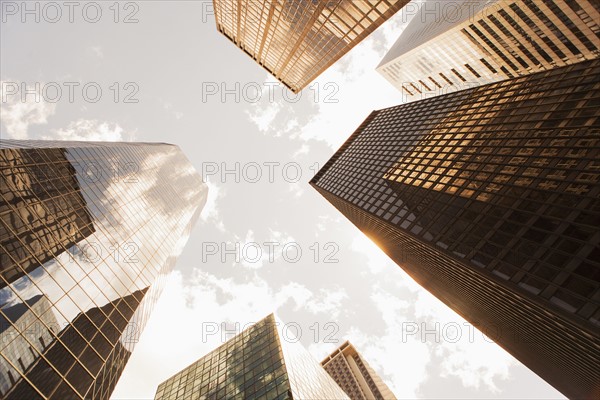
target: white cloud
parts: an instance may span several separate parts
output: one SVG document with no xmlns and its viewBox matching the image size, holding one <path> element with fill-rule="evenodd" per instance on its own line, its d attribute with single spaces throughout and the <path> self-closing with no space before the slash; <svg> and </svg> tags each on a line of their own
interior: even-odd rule
<svg viewBox="0 0 600 400">
<path fill-rule="evenodd" d="M 333 148 L 338 148 L 372 110 L 397 105 L 402 101 L 402 94 L 374 70 L 387 50 L 394 43 L 408 20 L 402 13 L 398 13 L 321 75 L 298 95 L 290 95 L 270 74 L 264 83 L 260 100 L 252 104 L 246 113 L 261 132 L 276 136 L 289 135 L 307 142 L 311 140 L 323 140 Z M 365 102 L 364 93 L 378 93 Z M 311 107 L 307 110 L 302 107 L 307 105 Z"/>
<path fill-rule="evenodd" d="M 96 57 L 102 59 L 104 58 L 104 54 L 101 46 L 93 46 L 88 50 Z"/>
<path fill-rule="evenodd" d="M 336 313 L 340 311 L 342 301 L 349 297 L 343 288 L 323 289 L 316 295 L 304 285 L 296 282 L 289 282 L 277 289 L 258 276 L 238 282 L 232 278 L 220 278 L 197 268 L 192 278 L 186 284 L 181 273 L 176 271 L 169 276 L 162 294 L 153 310 L 151 317 L 129 361 L 128 365 L 111 398 L 152 398 L 157 387 L 150 387 L 145 382 L 161 382 L 213 349 L 244 328 L 286 305 L 292 306 L 293 310 L 306 310 L 314 314 L 330 313 L 335 318 Z M 223 332 L 221 324 L 227 322 L 228 333 Z M 165 345 L 156 346 L 157 342 Z"/>
<path fill-rule="evenodd" d="M 496 394 L 499 390 L 493 379 L 507 380 L 510 376 L 509 369 L 518 362 L 507 352 L 493 342 L 454 311 L 425 290 L 420 289 L 414 304 L 415 318 L 425 322 L 430 329 L 439 327 L 440 339 L 435 349 L 437 356 L 441 358 L 440 370 L 444 377 L 453 376 L 460 379 L 464 387 L 470 387 L 478 389 L 482 387 L 491 392 Z"/>
<path fill-rule="evenodd" d="M 225 231 L 225 227 L 220 215 L 218 204 L 225 195 L 226 193 L 223 188 L 210 180 L 210 179 L 203 177 L 208 188 L 208 198 L 206 204 L 201 213 L 200 218 L 206 223 L 214 223 L 217 228 L 223 233 Z"/>
<path fill-rule="evenodd" d="M 307 310 L 315 314 L 323 313 L 328 314 L 331 318 L 336 319 L 339 317 L 340 313 L 343 309 L 342 304 L 349 297 L 346 290 L 340 287 L 333 289 L 321 289 L 317 295 L 307 301 L 305 306 Z"/>
<path fill-rule="evenodd" d="M 368 237 L 361 233 L 357 233 L 352 242 L 350 249 L 361 254 L 367 258 L 367 262 L 366 264 L 372 274 L 377 274 L 385 271 L 389 268 L 399 268 L 396 264 L 380 249 Z"/>
<path fill-rule="evenodd" d="M 28 130 L 30 125 L 39 124 L 46 124 L 49 117 L 55 114 L 57 104 L 46 102 L 41 94 L 40 89 L 43 85 L 32 86 L 28 85 L 24 88 L 20 82 L 4 80 L 0 82 L 0 120 L 5 130 L 1 136 L 13 139 L 28 139 L 29 135 Z M 25 91 L 35 91 L 35 94 L 24 94 Z"/>
<path fill-rule="evenodd" d="M 417 398 L 419 386 L 427 380 L 427 367 L 431 359 L 431 347 L 414 336 L 407 336 L 406 340 L 402 340 L 401 334 L 408 311 L 409 303 L 379 288 L 372 297 L 375 306 L 375 310 L 379 312 L 385 324 L 385 330 L 379 335 L 368 335 L 356 328 L 351 328 L 347 336 L 372 367 L 379 372 L 382 378 L 398 398 Z"/>
<path fill-rule="evenodd" d="M 149 386 L 146 382 L 161 382 L 219 345 L 231 336 L 221 336 L 221 322 L 229 322 L 228 327 L 235 327 L 236 322 L 238 330 L 251 323 L 255 322 L 286 304 L 292 304 L 296 310 L 302 308 L 314 295 L 303 285 L 293 282 L 287 284 L 274 291 L 267 282 L 257 277 L 241 282 L 237 282 L 230 278 L 221 278 L 197 269 L 190 285 L 186 285 L 180 272 L 173 272 L 168 279 L 163 292 L 152 312 L 151 317 L 120 381 L 111 398 L 153 398 L 156 388 Z M 214 327 L 220 330 L 211 334 Z M 165 345 L 156 346 L 157 342 Z"/>
<path fill-rule="evenodd" d="M 169 102 L 163 100 L 159 98 L 159 100 L 162 104 L 163 108 L 168 111 L 173 115 L 176 120 L 179 120 L 183 118 L 184 114 L 185 113 L 175 110 L 174 109 L 173 104 Z"/>
<path fill-rule="evenodd" d="M 268 75 L 262 87 L 260 98 L 257 102 L 252 103 L 249 110 L 245 111 L 251 121 L 256 124 L 259 129 L 262 133 L 266 133 L 270 131 L 271 126 L 282 109 L 281 103 L 275 101 L 275 87 L 280 87 L 277 80 L 270 75 Z M 293 119 L 290 119 L 289 123 L 292 123 Z M 280 136 L 281 132 L 275 135 Z"/>
<path fill-rule="evenodd" d="M 66 128 L 52 130 L 52 134 L 43 136 L 44 139 L 81 141 L 117 141 L 134 140 L 135 132 L 124 132 L 122 127 L 115 123 L 101 122 L 97 120 L 92 120 L 80 119 L 70 123 Z"/>
<path fill-rule="evenodd" d="M 269 228 L 269 235 L 263 240 L 257 240 L 253 231 L 249 229 L 243 241 L 238 240 L 239 244 L 239 256 L 241 265 L 250 269 L 260 269 L 267 263 L 271 264 L 275 262 L 283 256 L 284 247 L 290 252 L 290 256 L 294 256 L 292 247 L 286 248 L 285 245 L 296 243 L 293 237 L 287 234 Z M 233 248 L 234 244 L 230 243 L 227 248 Z"/>
</svg>

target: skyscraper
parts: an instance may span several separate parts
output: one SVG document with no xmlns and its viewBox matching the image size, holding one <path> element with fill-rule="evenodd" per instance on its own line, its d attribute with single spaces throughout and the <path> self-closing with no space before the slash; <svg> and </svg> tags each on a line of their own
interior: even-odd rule
<svg viewBox="0 0 600 400">
<path fill-rule="evenodd" d="M 351 400 L 395 400 L 396 398 L 392 392 L 383 381 L 358 352 L 354 346 L 348 341 L 346 341 L 320 363 L 324 368 L 342 389 L 347 393 Z"/>
<path fill-rule="evenodd" d="M 572 398 L 592 398 L 600 396 L 600 249 L 600 75 L 600 60 L 593 60 L 373 112 L 314 177 L 310 184 L 357 226 L 416 281 L 560 391 Z"/>
<path fill-rule="evenodd" d="M 0 272 L 4 278 L 0 283 L 1 288 L 35 269 L 40 265 L 50 260 L 94 232 L 92 220 L 79 188 L 74 167 L 68 162 L 62 149 L 52 148 L 46 150 L 43 161 L 38 153 L 19 149 L 7 150 L 4 153 L 6 168 L 2 168 L 3 185 L 1 189 L 5 199 L 0 205 L 0 214 L 9 220 L 12 230 L 2 230 L 0 240 L 4 251 L 0 253 Z M 27 168 L 26 165 L 41 164 L 45 164 L 45 168 Z M 52 184 L 47 184 L 46 176 L 50 177 Z"/>
<path fill-rule="evenodd" d="M 40 398 L 82 398 L 107 399 L 112 392 L 159 295 L 166 275 L 171 271 L 206 200 L 207 190 L 200 177 L 178 148 L 168 144 L 26 141 L 3 140 L 0 144 L 0 258 L 3 264 L 0 279 L 0 396 L 7 399 Z"/>
<path fill-rule="evenodd" d="M 403 7 L 410 0 L 334 0 L 328 1 L 276 0 L 262 1 L 213 0 L 214 10 L 217 29 L 293 92 L 297 93 Z"/>
<path fill-rule="evenodd" d="M 267 399 L 271 400 L 298 399 L 349 399 L 343 391 L 311 355 L 303 347 L 294 336 L 290 336 L 283 323 L 279 321 L 271 314 L 239 334 L 159 385 L 155 399 L 160 400 L 188 398 L 211 399 Z"/>
<path fill-rule="evenodd" d="M 415 100 L 515 77 L 600 57 L 600 3 L 593 0 L 554 1 L 550 0 L 486 0 L 482 1 L 462 0 L 450 2 L 442 0 L 428 0 L 423 3 L 419 12 L 409 24 L 376 69 L 397 88 L 402 91 L 406 99 Z"/>
</svg>

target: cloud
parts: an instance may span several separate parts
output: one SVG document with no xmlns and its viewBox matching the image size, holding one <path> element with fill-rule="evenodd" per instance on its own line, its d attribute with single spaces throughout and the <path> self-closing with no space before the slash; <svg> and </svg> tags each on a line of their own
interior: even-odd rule
<svg viewBox="0 0 600 400">
<path fill-rule="evenodd" d="M 208 198 L 206 204 L 203 209 L 200 216 L 201 220 L 206 223 L 214 223 L 217 228 L 222 232 L 226 231 L 223 220 L 221 218 L 218 205 L 222 200 L 226 193 L 222 187 L 213 182 L 208 178 L 203 177 L 208 188 Z"/>
<path fill-rule="evenodd" d="M 28 130 L 30 125 L 41 124 L 46 124 L 49 117 L 55 114 L 57 104 L 46 102 L 41 94 L 40 89 L 44 85 L 40 84 L 33 86 L 27 85 L 23 87 L 24 83 L 14 81 L 4 80 L 0 82 L 0 119 L 5 130 L 2 133 L 2 137 L 14 139 L 29 139 L 29 134 Z M 30 94 L 24 95 L 25 91 Z"/>
<path fill-rule="evenodd" d="M 89 48 L 90 53 L 94 55 L 96 57 L 100 59 L 104 59 L 104 55 L 103 50 L 101 46 L 93 46 Z"/>
<path fill-rule="evenodd" d="M 164 109 L 172 114 L 176 120 L 180 120 L 184 117 L 184 113 L 173 109 L 173 107 L 172 103 L 163 100 L 159 98 L 160 103 L 161 102 Z"/>
<path fill-rule="evenodd" d="M 318 109 L 315 103 L 310 89 L 306 89 L 297 95 L 291 92 L 270 75 L 268 75 L 263 83 L 260 96 L 257 101 L 250 102 L 248 108 L 245 112 L 251 122 L 255 124 L 259 131 L 264 134 L 279 137 L 285 136 L 292 137 L 296 137 L 300 129 Z"/>
<path fill-rule="evenodd" d="M 390 268 L 398 268 L 398 266 L 366 236 L 363 234 L 357 234 L 352 241 L 350 249 L 364 256 L 367 260 L 366 264 L 372 274 L 376 274 L 384 272 Z"/>
<path fill-rule="evenodd" d="M 167 146 L 167 148 L 150 148 L 146 156 L 137 161 L 141 163 L 135 174 L 126 177 L 134 179 L 111 179 L 101 180 L 94 190 L 85 190 L 81 192 L 91 213 L 95 216 L 94 223 L 95 232 L 55 258 L 37 269 L 37 273 L 21 277 L 14 285 L 24 285 L 18 297 L 11 290 L 5 303 L 16 304 L 41 292 L 55 305 L 56 317 L 61 324 L 71 321 L 81 312 L 131 294 L 148 286 L 148 277 L 157 274 L 151 269 L 147 271 L 147 276 L 140 274 L 132 277 L 132 270 L 138 271 L 137 263 L 142 263 L 151 254 L 153 267 L 159 270 L 181 254 L 189 236 L 189 226 L 181 221 L 192 223 L 207 199 L 207 188 L 201 184 L 200 178 L 189 162 L 175 146 Z M 113 165 L 122 165 L 131 160 L 127 154 L 117 152 L 102 165 L 102 160 L 95 160 L 98 171 L 112 171 Z M 172 188 L 187 189 L 185 195 L 190 201 L 174 204 L 164 197 L 165 184 L 170 184 Z M 88 184 L 85 180 L 86 167 L 82 164 L 74 163 L 81 188 Z M 119 212 L 97 212 L 119 208 Z M 71 296 L 64 296 L 65 290 Z M 172 217 L 176 214 L 180 219 Z M 127 201 L 134 198 L 135 202 Z"/>
<path fill-rule="evenodd" d="M 331 318 L 337 320 L 340 314 L 343 309 L 342 304 L 345 300 L 349 298 L 347 291 L 340 287 L 333 289 L 321 289 L 317 295 L 307 300 L 305 305 L 306 309 L 314 314 L 325 313 L 331 316 Z"/>
<path fill-rule="evenodd" d="M 385 324 L 383 332 L 378 335 L 368 335 L 355 328 L 351 328 L 347 336 L 362 354 L 372 367 L 381 373 L 383 379 L 398 398 L 417 398 L 419 386 L 428 378 L 427 367 L 431 360 L 431 351 L 429 345 L 421 341 L 415 336 L 411 336 L 403 340 L 401 336 L 410 308 L 409 302 L 380 288 L 370 297 L 375 307 L 374 311 L 379 312 Z"/>
<path fill-rule="evenodd" d="M 416 319 L 426 323 L 431 328 L 435 328 L 441 331 L 440 340 L 434 348 L 436 358 L 443 377 L 454 377 L 459 378 L 463 386 L 477 389 L 482 388 L 493 393 L 499 393 L 499 389 L 495 383 L 495 379 L 506 380 L 510 378 L 509 370 L 511 366 L 516 365 L 517 361 L 507 352 L 488 338 L 480 331 L 471 325 L 463 318 L 428 292 L 420 289 L 413 305 Z"/>
<path fill-rule="evenodd" d="M 257 105 L 253 104 L 251 111 L 246 112 L 249 118 L 252 122 L 256 124 L 260 132 L 265 133 L 269 132 L 271 126 L 274 121 L 281 110 L 281 106 L 277 103 L 272 102 L 268 104 L 262 108 Z M 280 132 L 275 135 L 280 137 L 281 133 Z"/>
<path fill-rule="evenodd" d="M 135 132 L 125 132 L 121 126 L 115 123 L 101 122 L 97 120 L 92 120 L 80 119 L 70 123 L 66 128 L 56 129 L 52 130 L 50 135 L 46 135 L 42 136 L 43 139 L 56 140 L 85 141 L 120 141 L 133 140 L 135 136 Z"/>
<path fill-rule="evenodd" d="M 322 74 L 298 95 L 291 94 L 270 75 L 266 79 L 263 85 L 260 100 L 251 104 L 246 112 L 250 120 L 256 125 L 260 132 L 278 137 L 287 135 L 306 143 L 312 140 L 320 140 L 325 142 L 332 148 L 338 148 L 373 109 L 383 108 L 399 104 L 403 98 L 400 92 L 374 70 L 385 53 L 396 40 L 410 17 L 399 12 Z M 364 93 L 377 93 L 377 95 L 365 102 Z"/>
<path fill-rule="evenodd" d="M 422 288 L 416 288 L 416 298 L 402 298 L 378 286 L 370 297 L 385 326 L 381 334 L 367 334 L 356 328 L 351 328 L 347 336 L 374 368 L 381 373 L 383 379 L 399 398 L 412 398 L 419 397 L 422 386 L 428 384 L 431 379 L 440 379 L 434 373 L 444 377 L 454 377 L 459 379 L 463 386 L 493 393 L 498 393 L 497 380 L 506 380 L 510 378 L 510 367 L 516 364 L 514 358 L 501 348 L 492 342 L 452 310 Z M 412 288 L 412 283 L 402 282 L 394 282 L 397 289 Z M 401 358 L 407 362 L 398 362 Z"/>
<path fill-rule="evenodd" d="M 402 100 L 401 94 L 374 70 L 382 56 L 380 48 L 388 47 L 387 36 L 391 38 L 392 34 L 385 35 L 378 30 L 362 42 L 340 60 L 321 75 L 314 84 L 318 91 L 317 109 L 308 122 L 298 132 L 298 137 L 305 141 L 314 140 L 321 140 L 328 144 L 332 149 L 337 149 L 374 109 L 379 109 L 399 104 Z M 397 16 L 384 25 L 387 32 L 394 32 L 393 27 L 397 25 Z M 365 93 L 378 93 L 370 98 L 365 102 Z"/>
<path fill-rule="evenodd" d="M 255 322 L 285 306 L 291 306 L 295 311 L 304 310 L 314 314 L 330 313 L 334 319 L 341 308 L 342 301 L 348 298 L 346 291 L 339 287 L 328 290 L 324 288 L 316 295 L 304 285 L 296 282 L 288 282 L 277 289 L 255 274 L 242 281 L 231 278 L 220 278 L 197 267 L 191 279 L 185 282 L 182 274 L 178 271 L 171 273 L 160 298 L 154 308 L 149 321 L 131 357 L 118 385 L 113 394 L 112 398 L 152 398 L 157 387 L 149 387 L 145 382 L 161 382 L 213 349 L 250 324 Z M 164 343 L 164 346 L 156 346 L 156 343 Z M 228 332 L 223 331 L 225 322 Z"/>
<path fill-rule="evenodd" d="M 293 237 L 288 234 L 268 228 L 268 237 L 258 240 L 252 230 L 248 230 L 243 240 L 236 236 L 240 264 L 248 269 L 256 270 L 265 266 L 265 263 L 272 264 L 282 257 L 284 248 L 292 254 L 294 250 L 284 247 L 287 245 L 296 243 Z M 233 249 L 236 244 L 230 243 L 225 247 Z"/>
</svg>

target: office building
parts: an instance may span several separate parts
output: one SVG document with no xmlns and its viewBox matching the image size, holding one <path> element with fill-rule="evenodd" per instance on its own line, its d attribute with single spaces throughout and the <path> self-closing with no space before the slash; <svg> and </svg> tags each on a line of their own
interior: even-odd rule
<svg viewBox="0 0 600 400">
<path fill-rule="evenodd" d="M 301 399 L 349 399 L 343 391 L 312 356 L 303 347 L 284 325 L 271 314 L 239 334 L 159 385 L 155 398 L 157 400 L 192 398 L 197 399 L 222 399 L 233 400 L 256 399 L 282 400 Z"/>
<path fill-rule="evenodd" d="M 172 269 L 206 200 L 207 188 L 178 147 L 166 144 L 3 140 L 0 144 L 0 257 L 3 263 L 0 278 L 0 396 L 6 399 L 65 398 L 108 399 L 118 380 L 159 295 L 166 276 Z"/>
<path fill-rule="evenodd" d="M 0 242 L 4 251 L 0 253 L 0 273 L 4 279 L 0 281 L 0 289 L 50 260 L 94 232 L 94 227 L 77 182 L 75 169 L 66 159 L 63 150 L 56 148 L 50 148 L 44 153 L 45 159 L 39 159 L 40 154 L 36 153 L 16 150 L 4 152 L 6 167 L 2 169 L 2 195 L 7 201 L 0 203 L 0 214 L 11 226 L 12 230 L 4 229 L 0 232 Z M 26 166 L 44 163 L 45 168 L 30 168 Z"/>
<path fill-rule="evenodd" d="M 555 1 L 549 0 L 462 0 L 449 2 L 444 0 L 426 0 L 376 69 L 401 92 L 406 100 L 416 100 L 498 81 L 596 58 L 600 55 L 600 3 L 594 0 Z"/>
<path fill-rule="evenodd" d="M 570 398 L 595 398 L 600 394 L 600 230 L 600 60 L 592 60 L 373 112 L 313 178 L 310 184 L 328 200 L 422 286 L 479 329 L 550 384 Z"/>
<path fill-rule="evenodd" d="M 261 1 L 213 0 L 214 11 L 217 29 L 293 92 L 297 93 L 365 38 L 403 7 L 410 0 L 348 0 L 314 1 L 287 0 L 283 1 Z"/>
<path fill-rule="evenodd" d="M 322 366 L 346 393 L 353 400 L 395 400 L 396 397 L 379 376 L 370 366 L 367 362 L 350 342 L 346 341 L 332 353 L 321 362 Z"/>
</svg>

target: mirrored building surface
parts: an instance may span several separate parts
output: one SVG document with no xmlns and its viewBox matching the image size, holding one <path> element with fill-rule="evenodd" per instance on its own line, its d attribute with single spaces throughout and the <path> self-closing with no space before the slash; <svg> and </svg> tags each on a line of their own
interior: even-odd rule
<svg viewBox="0 0 600 400">
<path fill-rule="evenodd" d="M 515 77 L 600 57 L 600 2 L 593 0 L 555 1 L 551 0 L 462 0 L 456 1 L 426 0 L 419 10 L 376 69 L 397 88 L 402 91 L 406 100 L 417 100 Z"/>
<path fill-rule="evenodd" d="M 166 144 L 24 141 L 3 140 L 0 144 L 0 257 L 2 264 L 0 279 L 0 397 L 8 399 L 41 398 L 68 399 L 107 399 L 113 390 L 158 297 L 165 277 L 172 269 L 206 200 L 207 190 L 200 177 L 178 147 Z"/>
<path fill-rule="evenodd" d="M 296 94 L 410 1 L 408 0 L 335 0 L 327 1 L 275 0 L 261 1 L 213 0 L 217 29 Z"/>
<path fill-rule="evenodd" d="M 347 393 L 351 400 L 396 400 L 395 396 L 381 378 L 370 366 L 367 362 L 350 342 L 346 341 L 320 363 L 323 367 L 343 390 Z"/>
<path fill-rule="evenodd" d="M 600 395 L 600 303 L 600 106 L 600 60 L 593 60 L 373 112 L 312 180 L 310 184 L 355 224 L 415 280 L 569 398 L 592 398 Z"/>
<path fill-rule="evenodd" d="M 349 399 L 343 391 L 311 355 L 303 347 L 296 338 L 286 333 L 282 334 L 284 325 L 271 314 L 265 318 L 242 332 L 202 358 L 159 385 L 155 399 L 159 400 L 176 399 L 224 399 L 231 400 L 260 399 L 278 400 L 291 399 Z"/>
</svg>

